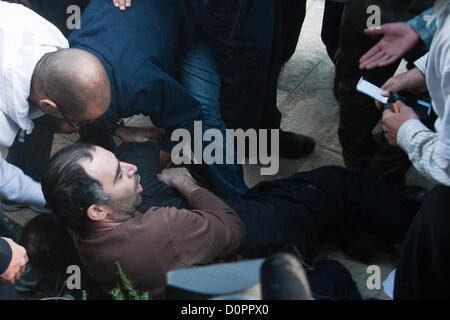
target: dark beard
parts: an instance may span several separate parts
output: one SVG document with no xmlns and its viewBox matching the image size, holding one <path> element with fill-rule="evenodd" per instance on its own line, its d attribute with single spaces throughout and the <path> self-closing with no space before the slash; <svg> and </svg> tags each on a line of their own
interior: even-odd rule
<svg viewBox="0 0 450 320">
<path fill-rule="evenodd" d="M 108 206 L 112 208 L 114 213 L 110 215 L 112 220 L 118 221 L 122 221 L 127 220 L 134 217 L 136 212 L 136 208 L 141 204 L 142 200 L 142 196 L 136 192 L 130 192 L 130 194 L 120 199 L 116 199 L 108 201 Z M 135 191 L 137 187 L 140 182 L 136 173 L 133 177 L 135 182 L 134 187 Z"/>
</svg>

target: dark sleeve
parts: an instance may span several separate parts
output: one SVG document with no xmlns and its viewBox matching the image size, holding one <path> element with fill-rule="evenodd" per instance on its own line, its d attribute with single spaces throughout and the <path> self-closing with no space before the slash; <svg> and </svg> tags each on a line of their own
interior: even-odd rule
<svg viewBox="0 0 450 320">
<path fill-rule="evenodd" d="M 167 139 L 162 142 L 162 149 L 169 151 L 178 141 L 174 142 L 170 141 L 171 133 L 176 129 L 183 128 L 193 132 L 193 124 L 195 120 L 201 120 L 202 117 L 200 104 L 186 89 L 169 74 L 157 67 L 151 60 L 147 60 L 139 69 L 136 73 L 134 78 L 139 80 L 133 86 L 136 91 L 133 98 L 131 110 L 133 114 L 142 114 L 150 116 L 151 120 L 157 127 L 165 129 Z"/>
<path fill-rule="evenodd" d="M 0 274 L 3 274 L 7 269 L 11 261 L 12 256 L 12 252 L 10 247 L 8 243 L 3 239 L 0 238 Z"/>
</svg>

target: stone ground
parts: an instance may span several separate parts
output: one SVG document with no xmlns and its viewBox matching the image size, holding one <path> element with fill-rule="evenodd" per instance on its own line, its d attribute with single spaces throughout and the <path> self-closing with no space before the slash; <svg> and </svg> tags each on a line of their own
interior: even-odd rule
<svg viewBox="0 0 450 320">
<path fill-rule="evenodd" d="M 307 15 L 295 55 L 285 66 L 279 81 L 278 100 L 278 106 L 283 115 L 282 124 L 283 129 L 312 136 L 316 139 L 317 145 L 316 151 L 308 157 L 298 160 L 280 159 L 280 170 L 276 176 L 261 176 L 259 165 L 244 165 L 245 178 L 248 185 L 252 186 L 263 180 L 286 177 L 296 172 L 309 170 L 326 165 L 343 165 L 341 154 L 341 148 L 337 137 L 338 121 L 338 104 L 334 98 L 332 90 L 333 85 L 334 67 L 327 55 L 320 37 L 324 0 L 308 0 L 307 7 Z M 380 265 L 382 281 L 385 280 L 394 267 L 395 257 L 381 253 L 376 253 L 367 266 L 345 255 L 337 248 L 330 246 L 324 246 L 318 254 L 318 258 L 324 257 L 338 260 L 349 269 L 363 297 L 368 298 L 389 299 L 382 290 L 368 289 L 366 283 L 369 276 L 366 269 L 370 265 Z M 6 213 L 8 221 L 19 231 L 36 213 L 29 210 L 13 213 Z M 25 298 L 35 299 L 55 293 L 54 284 L 44 283 L 36 289 L 37 293 L 27 294 Z M 58 135 L 55 139 L 53 150 L 55 152 L 64 146 L 74 142 L 79 137 L 75 135 Z M 422 179 L 412 168 L 408 173 L 407 180 L 408 184 L 416 184 L 431 188 L 430 184 Z M 127 118 L 127 123 L 139 126 L 145 126 L 148 122 L 141 117 Z M 2 149 L 5 155 L 7 150 Z"/>
</svg>

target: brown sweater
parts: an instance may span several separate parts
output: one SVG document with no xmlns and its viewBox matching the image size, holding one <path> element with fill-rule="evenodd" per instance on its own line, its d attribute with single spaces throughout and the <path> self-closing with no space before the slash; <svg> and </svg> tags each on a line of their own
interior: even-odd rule
<svg viewBox="0 0 450 320">
<path fill-rule="evenodd" d="M 192 192 L 188 200 L 194 210 L 179 209 L 166 207 L 162 208 L 152 207 L 144 214 L 136 213 L 135 217 L 128 220 L 115 227 L 105 227 L 94 221 L 83 235 L 74 232 L 70 232 L 83 264 L 92 277 L 96 280 L 105 292 L 109 292 L 117 286 L 118 279 L 114 262 L 118 261 L 125 272 L 133 281 L 137 289 L 148 291 L 151 297 L 156 298 L 163 296 L 166 283 L 166 275 L 168 271 L 236 259 L 237 250 L 244 240 L 246 232 L 245 226 L 235 212 L 221 200 L 205 189 L 198 189 Z"/>
</svg>

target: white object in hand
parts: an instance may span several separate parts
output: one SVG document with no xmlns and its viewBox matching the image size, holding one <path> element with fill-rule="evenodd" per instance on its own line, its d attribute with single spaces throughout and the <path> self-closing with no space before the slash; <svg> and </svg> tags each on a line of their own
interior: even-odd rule
<svg viewBox="0 0 450 320">
<path fill-rule="evenodd" d="M 364 80 L 362 76 L 357 85 L 357 90 L 385 104 L 388 102 L 388 97 L 384 97 L 382 94 L 383 90 L 380 88 L 365 80 Z"/>
</svg>

